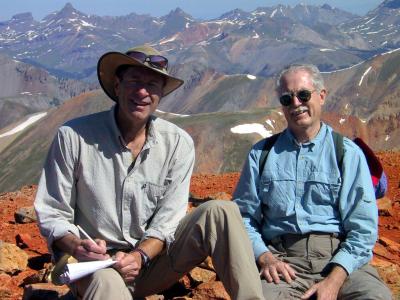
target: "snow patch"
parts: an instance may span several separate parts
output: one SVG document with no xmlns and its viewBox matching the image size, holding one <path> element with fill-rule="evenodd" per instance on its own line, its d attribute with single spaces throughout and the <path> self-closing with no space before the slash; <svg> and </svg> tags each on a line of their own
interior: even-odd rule
<svg viewBox="0 0 400 300">
<path fill-rule="evenodd" d="M 86 27 L 90 27 L 95 28 L 96 26 L 83 20 L 81 20 L 81 22 L 82 26 Z"/>
<path fill-rule="evenodd" d="M 391 136 L 387 135 L 386 134 L 385 141 L 387 141 L 391 138 L 389 137 Z"/>
<path fill-rule="evenodd" d="M 168 39 L 165 38 L 163 39 L 159 42 L 160 45 L 168 43 L 173 41 L 176 40 L 177 36 L 178 38 L 178 33 L 174 35 L 170 38 Z"/>
<path fill-rule="evenodd" d="M 183 114 L 179 114 L 168 112 L 162 111 L 158 109 L 156 109 L 157 112 L 171 115 L 181 117 L 189 117 L 190 115 Z"/>
<path fill-rule="evenodd" d="M 364 78 L 369 72 L 372 68 L 372 66 L 370 66 L 364 73 L 361 77 L 360 80 L 359 84 L 357 85 L 361 86 L 362 83 Z"/>
<path fill-rule="evenodd" d="M 255 80 L 257 77 L 253 75 L 249 74 L 246 75 L 248 79 L 253 80 Z"/>
<path fill-rule="evenodd" d="M 264 125 L 257 123 L 253 123 L 249 124 L 244 124 L 236 126 L 230 129 L 230 130 L 232 133 L 243 134 L 247 134 L 256 133 L 260 135 L 264 138 L 271 136 L 273 133 L 265 128 Z"/>
<path fill-rule="evenodd" d="M 318 50 L 321 52 L 333 52 L 337 50 L 327 48 L 323 48 Z"/>
<path fill-rule="evenodd" d="M 372 18 L 365 23 L 365 25 L 368 24 L 373 21 L 373 20 L 377 18 L 377 16 L 376 16 Z"/>
<path fill-rule="evenodd" d="M 340 124 L 343 124 L 346 120 L 343 118 L 342 117 L 339 121 Z"/>
<path fill-rule="evenodd" d="M 271 13 L 270 18 L 273 18 L 275 15 L 277 11 L 277 9 L 273 9 L 275 10 Z"/>
<path fill-rule="evenodd" d="M 47 112 L 43 112 L 45 113 L 40 113 L 32 116 L 30 117 L 24 122 L 20 124 L 14 128 L 0 135 L 0 138 L 12 135 L 23 130 L 29 126 L 36 122 L 42 118 L 47 115 Z"/>
</svg>

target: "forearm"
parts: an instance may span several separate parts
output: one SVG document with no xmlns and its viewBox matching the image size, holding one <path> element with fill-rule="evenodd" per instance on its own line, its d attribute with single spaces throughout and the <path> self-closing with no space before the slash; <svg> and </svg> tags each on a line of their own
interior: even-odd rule
<svg viewBox="0 0 400 300">
<path fill-rule="evenodd" d="M 340 289 L 341 285 L 342 286 L 348 275 L 345 269 L 339 265 L 334 265 L 331 270 L 329 274 L 325 279 L 330 281 L 336 286 Z"/>
<path fill-rule="evenodd" d="M 148 238 L 140 243 L 137 247 L 138 248 L 142 250 L 147 254 L 150 259 L 152 259 L 161 253 L 165 246 L 165 242 L 155 238 Z"/>
<path fill-rule="evenodd" d="M 56 240 L 55 240 L 53 244 L 56 249 L 60 251 L 68 254 L 72 256 L 74 255 L 75 250 L 81 243 L 82 242 L 80 238 L 75 235 L 71 233 L 70 233 Z"/>
</svg>

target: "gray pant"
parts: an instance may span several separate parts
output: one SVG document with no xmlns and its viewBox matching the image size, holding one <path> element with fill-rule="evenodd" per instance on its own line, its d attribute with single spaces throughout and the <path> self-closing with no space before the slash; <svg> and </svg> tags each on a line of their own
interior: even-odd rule
<svg viewBox="0 0 400 300">
<path fill-rule="evenodd" d="M 162 254 L 154 259 L 148 269 L 142 271 L 139 276 L 132 285 L 127 286 L 118 272 L 111 268 L 98 271 L 77 282 L 73 289 L 83 299 L 132 299 L 132 295 L 136 297 L 142 297 L 159 292 L 169 287 L 187 272 L 200 263 L 210 254 L 217 273 L 231 297 L 235 299 L 263 299 L 262 289 L 250 242 L 244 227 L 240 213 L 236 204 L 229 201 L 210 201 L 200 206 L 182 220 L 175 233 L 175 241 L 167 253 Z"/>
<path fill-rule="evenodd" d="M 291 266 L 296 272 L 297 277 L 290 285 L 282 280 L 279 284 L 269 283 L 265 280 L 262 280 L 263 291 L 265 299 L 269 300 L 278 299 L 299 299 L 313 284 L 322 280 L 330 272 L 326 268 L 331 258 L 337 250 L 340 244 L 340 240 L 333 235 L 317 233 L 303 236 L 299 235 L 285 235 L 272 241 L 269 247 L 274 255 L 278 257 Z M 372 299 L 376 300 L 380 299 L 391 300 L 391 293 L 387 286 L 383 283 L 375 269 L 368 264 L 350 274 L 339 292 L 338 299 L 346 300 L 355 299 L 365 300 Z"/>
</svg>

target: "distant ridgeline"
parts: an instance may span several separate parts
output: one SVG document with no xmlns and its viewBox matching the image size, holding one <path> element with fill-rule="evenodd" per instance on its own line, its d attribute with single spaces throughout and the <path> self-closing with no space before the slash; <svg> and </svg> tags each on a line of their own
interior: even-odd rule
<svg viewBox="0 0 400 300">
<path fill-rule="evenodd" d="M 275 92 L 275 75 L 284 65 L 294 62 L 314 63 L 323 71 L 329 95 L 325 105 L 324 119 L 338 131 L 350 137 L 359 135 L 375 150 L 399 149 L 400 141 L 399 123 L 400 115 L 400 79 L 398 67 L 400 63 L 400 1 L 385 1 L 375 9 L 360 17 L 326 5 L 320 6 L 305 5 L 264 7 L 248 12 L 236 9 L 213 20 L 199 21 L 177 8 L 164 17 L 134 14 L 117 17 L 103 17 L 85 14 L 74 9 L 71 4 L 37 22 L 29 13 L 16 15 L 9 21 L 0 22 L 0 112 L 0 191 L 14 190 L 22 185 L 36 183 L 47 150 L 58 126 L 71 118 L 109 108 L 112 104 L 101 90 L 87 92 L 97 87 L 95 70 L 99 55 L 110 50 L 124 50 L 136 44 L 150 43 L 170 57 L 171 73 L 186 80 L 185 86 L 160 101 L 160 110 L 175 114 L 157 113 L 187 130 L 195 141 L 197 157 L 195 171 L 211 173 L 239 171 L 250 146 L 264 136 L 280 131 L 286 126 Z M 47 112 L 45 116 L 20 131 L 14 130 L 33 114 Z"/>
</svg>

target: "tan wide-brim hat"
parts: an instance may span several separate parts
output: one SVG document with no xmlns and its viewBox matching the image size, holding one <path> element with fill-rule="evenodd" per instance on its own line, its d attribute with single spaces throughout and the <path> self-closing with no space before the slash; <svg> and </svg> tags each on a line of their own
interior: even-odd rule
<svg viewBox="0 0 400 300">
<path fill-rule="evenodd" d="M 116 71 L 122 65 L 143 67 L 149 69 L 165 78 L 165 84 L 163 88 L 163 96 L 165 96 L 177 89 L 184 83 L 184 81 L 169 75 L 167 69 L 160 69 L 153 66 L 147 62 L 142 62 L 125 54 L 132 51 L 141 52 L 147 55 L 161 55 L 161 53 L 148 45 L 143 45 L 141 46 L 135 47 L 128 50 L 124 53 L 118 52 L 109 52 L 102 55 L 98 62 L 97 69 L 98 80 L 102 88 L 111 99 L 117 102 L 118 99 L 115 93 L 114 87 Z"/>
</svg>

